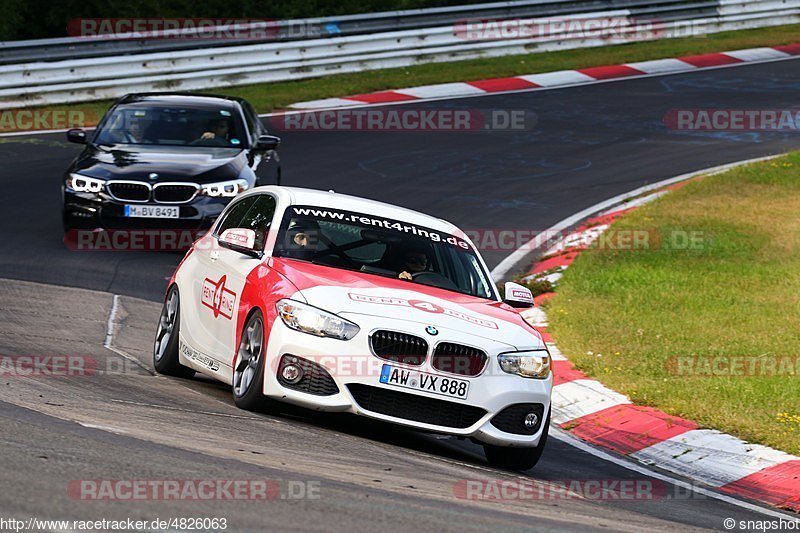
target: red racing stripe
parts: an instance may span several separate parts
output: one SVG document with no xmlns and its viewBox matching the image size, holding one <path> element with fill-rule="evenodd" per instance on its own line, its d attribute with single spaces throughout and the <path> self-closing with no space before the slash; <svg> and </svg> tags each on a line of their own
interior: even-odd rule
<svg viewBox="0 0 800 533">
<path fill-rule="evenodd" d="M 615 65 L 613 66 L 590 67 L 592 68 L 579 69 L 578 72 L 599 80 L 620 78 L 643 75 L 646 73 L 625 65 Z"/>
<path fill-rule="evenodd" d="M 800 43 L 794 44 L 772 47 L 776 50 L 792 55 L 800 55 Z"/>
<path fill-rule="evenodd" d="M 538 85 L 521 78 L 511 77 L 509 78 L 501 78 L 482 80 L 467 82 L 467 84 L 488 92 L 495 92 L 508 91 L 541 87 Z"/>
<path fill-rule="evenodd" d="M 669 415 L 652 408 L 627 404 L 614 406 L 604 410 L 569 422 L 570 432 L 582 439 L 605 448 L 609 448 L 623 454 L 630 454 L 686 432 L 698 428 L 697 424 L 691 421 Z"/>
<path fill-rule="evenodd" d="M 345 97 L 347 99 L 367 103 L 382 103 L 404 101 L 415 100 L 419 99 L 415 97 L 393 91 L 382 91 L 380 92 L 370 93 Z"/>
<path fill-rule="evenodd" d="M 555 386 L 581 379 L 587 379 L 587 376 L 582 372 L 576 369 L 570 361 L 564 360 L 553 360 L 554 386 Z"/>
<path fill-rule="evenodd" d="M 793 460 L 767 468 L 721 487 L 721 491 L 765 502 L 783 508 L 800 511 L 800 460 Z"/>
<path fill-rule="evenodd" d="M 700 68 L 716 66 L 739 63 L 743 62 L 742 60 L 722 53 L 713 53 L 708 54 L 680 57 L 679 59 L 692 65 Z"/>
</svg>

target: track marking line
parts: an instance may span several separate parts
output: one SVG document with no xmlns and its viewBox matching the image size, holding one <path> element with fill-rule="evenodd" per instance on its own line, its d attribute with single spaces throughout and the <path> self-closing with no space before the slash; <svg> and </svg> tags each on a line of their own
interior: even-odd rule
<svg viewBox="0 0 800 533">
<path fill-rule="evenodd" d="M 75 420 L 76 423 L 82 426 L 90 429 L 94 429 L 121 435 L 129 435 L 126 431 L 118 428 L 107 426 L 97 424 L 87 423 L 77 420 Z"/>
<path fill-rule="evenodd" d="M 116 318 L 119 306 L 120 296 L 114 293 L 112 300 L 112 304 L 107 323 L 105 340 L 104 341 L 103 347 L 119 355 L 125 359 L 132 362 L 152 376 L 156 374 L 146 365 L 133 356 L 124 351 L 113 346 L 114 334 L 116 323 Z"/>
</svg>

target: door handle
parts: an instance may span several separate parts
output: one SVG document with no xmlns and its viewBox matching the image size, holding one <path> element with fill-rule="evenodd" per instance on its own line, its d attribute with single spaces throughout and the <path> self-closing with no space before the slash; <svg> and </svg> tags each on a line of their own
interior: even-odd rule
<svg viewBox="0 0 800 533">
<path fill-rule="evenodd" d="M 215 261 L 219 259 L 219 252 L 217 251 L 214 251 L 210 252 L 210 259 L 211 261 Z"/>
</svg>

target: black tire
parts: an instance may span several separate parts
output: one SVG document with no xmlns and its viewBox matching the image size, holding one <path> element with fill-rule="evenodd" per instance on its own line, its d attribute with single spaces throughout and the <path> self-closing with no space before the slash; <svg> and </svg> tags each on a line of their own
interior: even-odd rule
<svg viewBox="0 0 800 533">
<path fill-rule="evenodd" d="M 153 364 L 157 373 L 176 377 L 189 378 L 194 377 L 195 371 L 180 364 L 179 359 L 180 299 L 177 286 L 173 285 L 168 292 L 161 313 L 154 343 L 153 356 Z"/>
<path fill-rule="evenodd" d="M 265 368 L 264 325 L 263 316 L 260 310 L 255 310 L 248 319 L 242 331 L 242 336 L 238 350 L 236 366 L 233 373 L 232 391 L 234 402 L 238 408 L 250 411 L 265 411 L 272 407 L 273 402 L 262 394 Z"/>
<path fill-rule="evenodd" d="M 484 444 L 484 451 L 489 464 L 500 469 L 515 471 L 526 471 L 535 467 L 538 463 L 545 448 L 549 432 L 550 416 L 550 411 L 544 423 L 544 430 L 538 445 L 534 448 L 517 448 L 497 446 Z"/>
</svg>

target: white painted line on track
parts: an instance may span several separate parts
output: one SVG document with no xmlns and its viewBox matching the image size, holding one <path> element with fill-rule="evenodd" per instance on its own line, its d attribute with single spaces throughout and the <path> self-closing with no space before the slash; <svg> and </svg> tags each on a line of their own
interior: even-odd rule
<svg viewBox="0 0 800 533">
<path fill-rule="evenodd" d="M 137 365 L 151 375 L 155 375 L 155 373 L 146 365 L 130 354 L 113 346 L 114 332 L 116 324 L 116 317 L 119 306 L 120 296 L 114 293 L 112 300 L 112 305 L 107 322 L 106 335 L 103 347 L 115 353 Z"/>
<path fill-rule="evenodd" d="M 116 320 L 116 316 L 118 309 L 119 299 L 118 295 L 114 294 L 112 298 L 112 304 L 110 312 L 107 320 L 106 335 L 104 343 L 104 347 L 109 348 L 113 341 L 113 332 Z"/>
</svg>

